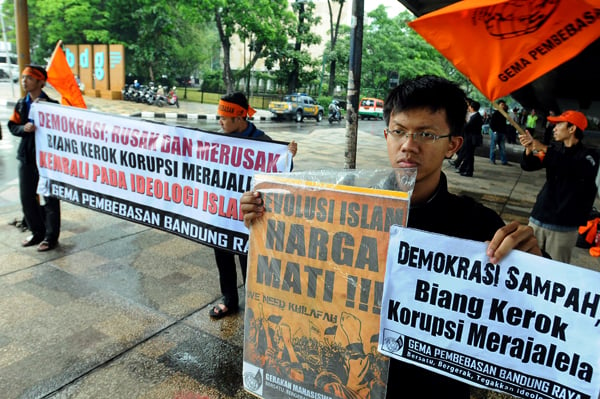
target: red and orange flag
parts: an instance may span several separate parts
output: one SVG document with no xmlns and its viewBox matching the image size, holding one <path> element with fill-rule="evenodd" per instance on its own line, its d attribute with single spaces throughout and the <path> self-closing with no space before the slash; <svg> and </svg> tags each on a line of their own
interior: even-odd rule
<svg viewBox="0 0 600 399">
<path fill-rule="evenodd" d="M 412 21 L 409 25 L 451 62 L 489 99 L 493 101 L 509 94 L 577 55 L 600 36 L 600 0 L 463 0 Z"/>
<path fill-rule="evenodd" d="M 54 51 L 47 69 L 48 76 L 47 81 L 49 84 L 61 94 L 61 104 L 83 108 L 87 108 L 85 101 L 71 69 L 68 64 L 66 57 L 61 47 L 61 41 L 59 41 Z"/>
</svg>

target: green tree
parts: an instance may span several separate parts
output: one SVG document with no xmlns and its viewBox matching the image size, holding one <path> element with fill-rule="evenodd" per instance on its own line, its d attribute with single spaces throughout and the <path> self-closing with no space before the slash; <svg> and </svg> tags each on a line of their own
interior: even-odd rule
<svg viewBox="0 0 600 399">
<path fill-rule="evenodd" d="M 368 14 L 370 22 L 365 28 L 363 47 L 363 59 L 361 83 L 361 91 L 364 96 L 384 97 L 389 89 L 389 74 L 396 71 L 400 79 L 411 78 L 421 74 L 430 73 L 446 77 L 446 73 L 441 66 L 443 57 L 406 24 L 414 18 L 410 13 L 404 12 L 390 19 L 384 7 L 380 6 Z"/>
<path fill-rule="evenodd" d="M 201 0 L 204 9 L 212 10 L 223 52 L 223 79 L 227 93 L 233 92 L 235 83 L 235 77 L 231 67 L 230 55 L 233 37 L 237 36 L 241 42 L 251 47 L 245 48 L 251 56 L 246 57 L 246 63 L 240 72 L 240 77 L 246 77 L 259 58 L 271 58 L 278 53 L 279 49 L 287 44 L 287 39 L 290 26 L 293 22 L 293 14 L 287 9 L 287 0 L 258 0 L 254 1 L 246 0 Z"/>
<path fill-rule="evenodd" d="M 302 82 L 309 84 L 314 81 L 317 75 L 318 63 L 312 59 L 309 53 L 302 50 L 302 46 L 308 46 L 320 43 L 321 39 L 318 35 L 311 31 L 311 27 L 320 23 L 320 18 L 314 15 L 315 4 L 311 1 L 301 0 L 297 0 L 292 3 L 294 13 L 298 15 L 298 20 L 296 21 L 296 28 L 290 32 L 290 38 L 294 38 L 295 42 L 293 47 L 289 45 L 285 47 L 278 60 L 279 68 L 277 75 L 280 82 L 287 78 L 287 91 L 291 93 L 297 91 L 297 88 L 302 86 Z"/>
<path fill-rule="evenodd" d="M 128 72 L 143 79 L 155 79 L 155 74 L 172 76 L 187 75 L 200 69 L 203 64 L 210 63 L 211 52 L 204 51 L 207 48 L 214 49 L 215 34 L 212 25 L 198 24 L 199 14 L 194 0 L 188 0 L 175 2 L 164 0 L 28 0 L 28 11 L 31 57 L 33 62 L 44 64 L 51 54 L 57 42 L 61 39 L 64 43 L 99 44 L 123 43 L 126 49 L 126 63 Z M 7 1 L 4 5 L 4 10 L 9 17 L 14 16 L 14 5 Z"/>
</svg>

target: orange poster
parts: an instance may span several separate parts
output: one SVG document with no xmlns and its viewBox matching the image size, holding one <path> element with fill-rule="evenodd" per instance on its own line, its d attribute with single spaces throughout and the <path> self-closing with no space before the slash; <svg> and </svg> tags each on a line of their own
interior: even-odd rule
<svg viewBox="0 0 600 399">
<path fill-rule="evenodd" d="M 600 36 L 600 0 L 533 0 L 529 1 L 515 0 L 464 0 L 425 15 L 408 24 L 453 64 L 460 71 L 491 101 L 509 94 L 577 55 Z"/>
<path fill-rule="evenodd" d="M 406 191 L 394 191 L 389 184 L 375 185 L 388 190 L 301 180 L 279 175 L 255 175 L 255 190 L 261 192 L 267 212 L 251 225 L 246 292 L 244 355 L 244 388 L 261 398 L 340 398 L 373 399 L 385 397 L 389 360 L 377 351 L 383 285 L 390 225 L 406 226 L 410 194 Z M 390 169 L 384 181 L 395 181 L 396 177 Z"/>
</svg>

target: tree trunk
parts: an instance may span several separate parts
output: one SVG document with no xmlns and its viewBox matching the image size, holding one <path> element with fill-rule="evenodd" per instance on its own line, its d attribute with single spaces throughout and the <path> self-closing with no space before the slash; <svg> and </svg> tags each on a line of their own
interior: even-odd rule
<svg viewBox="0 0 600 399">
<path fill-rule="evenodd" d="M 230 59 L 230 52 L 231 44 L 229 38 L 225 34 L 223 27 L 220 13 L 217 8 L 215 11 L 215 19 L 223 51 L 223 79 L 227 94 L 230 94 L 234 92 L 233 83 L 233 75 L 231 70 Z"/>
<path fill-rule="evenodd" d="M 333 97 L 335 85 L 336 65 L 337 61 L 335 60 L 331 60 L 330 65 L 329 83 L 328 90 L 328 95 Z"/>
</svg>

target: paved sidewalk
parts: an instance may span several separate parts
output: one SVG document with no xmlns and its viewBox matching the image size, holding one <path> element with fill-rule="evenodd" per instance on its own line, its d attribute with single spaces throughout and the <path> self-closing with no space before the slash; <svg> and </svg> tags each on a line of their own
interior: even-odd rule
<svg viewBox="0 0 600 399">
<path fill-rule="evenodd" d="M 216 267 L 211 249 L 176 236 L 63 202 L 60 246 L 54 251 L 39 253 L 33 248 L 22 248 L 19 244 L 26 234 L 4 222 L 0 223 L 0 395 L 4 398 L 186 398 L 237 399 L 255 397 L 243 391 L 241 371 L 243 331 L 243 313 L 217 321 L 209 319 L 208 310 L 220 297 Z M 484 157 L 477 157 L 474 178 L 461 177 L 448 164 L 445 168 L 452 190 L 475 197 L 500 213 L 504 219 L 525 221 L 544 179 L 543 173 L 525 173 L 514 163 L 509 166 L 491 165 Z M 342 126 L 299 135 L 293 131 L 279 131 L 274 124 L 269 133 L 275 140 L 298 141 L 299 152 L 294 161 L 296 170 L 344 167 L 345 130 Z M 357 168 L 388 167 L 384 138 L 360 130 L 358 138 Z M 85 97 L 89 108 L 111 113 L 128 115 L 153 111 L 138 104 Z M 16 175 L 14 171 L 14 183 L 0 193 L 0 220 L 7 221 L 20 214 Z M 600 271 L 600 261 L 583 250 L 577 250 L 572 263 Z M 179 112 L 214 116 L 215 106 L 183 102 Z M 0 88 L 6 106 L 12 99 L 5 88 Z"/>
</svg>

